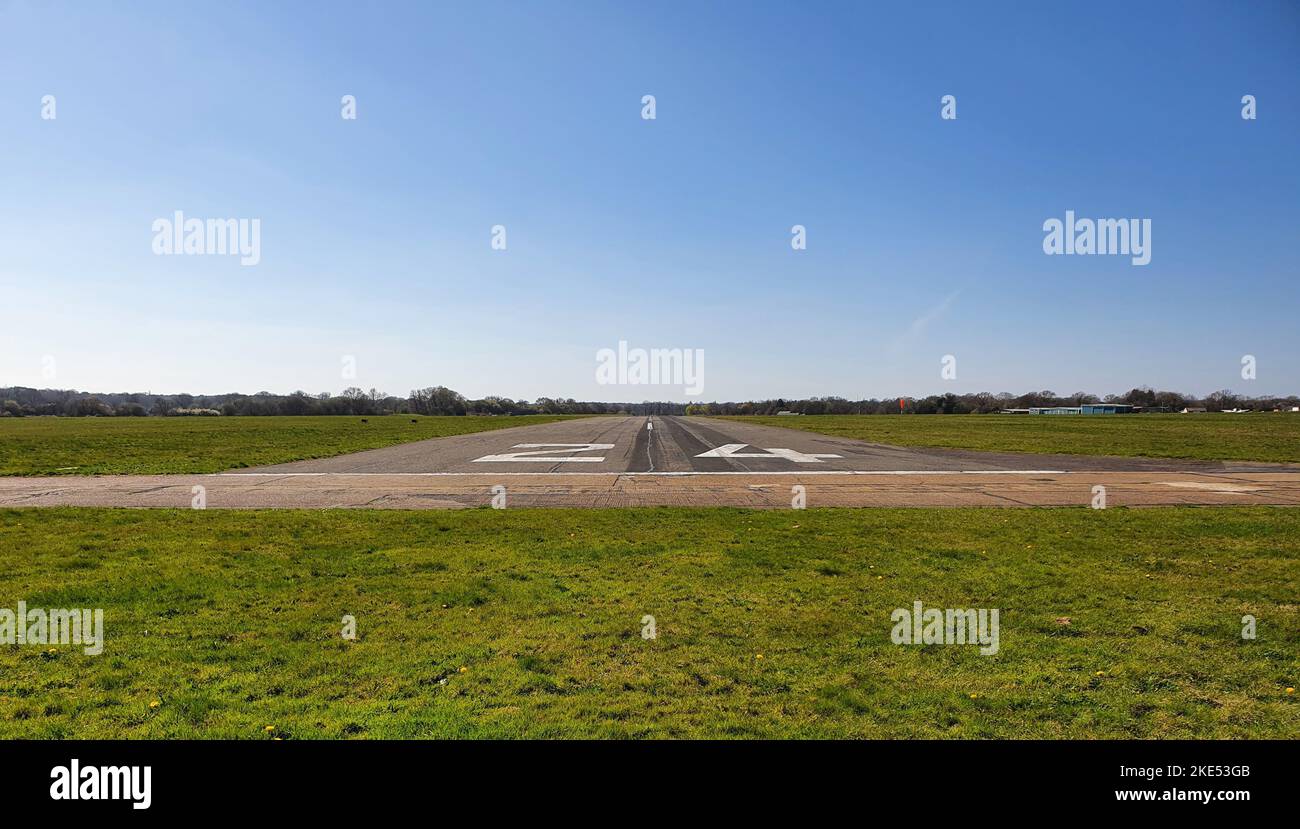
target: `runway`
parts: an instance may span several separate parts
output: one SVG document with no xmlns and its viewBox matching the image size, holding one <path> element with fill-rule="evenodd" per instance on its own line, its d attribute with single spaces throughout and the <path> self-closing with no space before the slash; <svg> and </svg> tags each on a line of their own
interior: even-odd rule
<svg viewBox="0 0 1300 829">
<path fill-rule="evenodd" d="M 724 506 L 767 508 L 835 506 L 878 507 L 969 506 L 1096 506 L 1099 486 L 1105 506 L 1228 504 L 1300 505 L 1300 465 L 1000 453 L 888 446 L 794 430 L 694 417 L 651 416 L 587 418 L 423 441 L 336 457 L 207 475 L 0 478 L 0 506 L 80 506 L 246 508 L 462 508 L 492 505 L 510 507 Z"/>
<path fill-rule="evenodd" d="M 903 472 L 1114 471 L 1227 472 L 1287 470 L 1300 473 L 1300 467 L 1259 464 L 983 452 L 943 449 L 906 448 L 826 436 L 810 432 L 699 417 L 652 416 L 648 417 L 596 417 L 436 439 L 318 460 L 304 461 L 239 471 L 246 473 L 453 473 L 496 475 L 514 472 L 539 473 L 686 473 Z"/>
</svg>

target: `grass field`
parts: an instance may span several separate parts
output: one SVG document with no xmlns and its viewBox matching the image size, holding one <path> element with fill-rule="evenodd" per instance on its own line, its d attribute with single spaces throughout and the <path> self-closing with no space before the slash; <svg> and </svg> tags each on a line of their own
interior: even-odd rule
<svg viewBox="0 0 1300 829">
<path fill-rule="evenodd" d="M 979 450 L 1215 460 L 1244 460 L 1300 463 L 1300 414 L 1286 413 L 1180 415 L 1176 414 L 1047 416 L 1001 415 L 868 415 L 773 416 L 721 418 L 804 430 L 830 435 L 901 446 L 940 447 Z"/>
<path fill-rule="evenodd" d="M 104 608 L 106 641 L 102 656 L 86 656 L 80 648 L 0 645 L 0 738 L 717 737 L 1298 738 L 1300 729 L 1300 663 L 1300 509 L 1258 508 L 991 510 L 815 510 L 779 513 L 721 509 L 241 512 L 64 509 L 0 510 L 0 607 Z M 929 607 L 1001 609 L 1001 651 L 989 657 L 968 646 L 904 646 L 890 643 L 891 611 L 920 599 Z M 340 637 L 342 615 L 356 616 L 359 640 Z M 1242 615 L 1258 618 L 1258 639 L 1241 639 Z M 656 616 L 657 639 L 640 636 L 645 614 Z"/>
<path fill-rule="evenodd" d="M 542 415 L 510 417 L 418 417 L 392 415 L 363 418 L 338 416 L 111 418 L 0 418 L 0 476 L 119 474 L 211 473 L 231 469 L 326 457 L 419 440 L 552 422 L 573 417 Z"/>
</svg>

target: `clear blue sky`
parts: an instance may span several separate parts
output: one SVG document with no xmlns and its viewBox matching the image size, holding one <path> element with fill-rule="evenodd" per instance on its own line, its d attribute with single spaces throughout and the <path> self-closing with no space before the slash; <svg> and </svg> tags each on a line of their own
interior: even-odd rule
<svg viewBox="0 0 1300 829">
<path fill-rule="evenodd" d="M 618 345 L 705 349 L 705 400 L 838 394 L 852 398 L 957 391 L 1121 392 L 1139 383 L 1199 394 L 1226 387 L 1251 396 L 1300 391 L 1300 5 L 1293 3 L 659 3 L 555 2 L 520 4 L 0 3 L 0 385 L 162 392 L 336 391 L 353 384 L 403 395 L 413 387 L 443 383 L 466 394 L 617 400 L 687 399 L 679 390 L 595 384 L 596 351 Z M 194 217 L 261 219 L 261 264 L 246 268 L 230 256 L 154 256 L 151 223 L 179 209 Z M 1070 209 L 1082 217 L 1151 218 L 1154 255 L 1145 268 L 1119 256 L 1045 256 L 1042 223 Z M 957 356 L 958 380 L 940 380 L 942 355 Z M 791 250 L 791 225 L 807 226 L 808 250 Z M 490 249 L 490 227 L 507 227 L 508 251 Z M 940 98 L 956 95 L 958 120 L 940 120 Z M 1257 356 L 1258 380 L 1240 379 L 1243 354 Z M 339 118 L 342 95 L 357 96 L 357 120 Z M 57 120 L 41 120 L 41 96 L 56 95 Z M 1240 118 L 1242 95 L 1257 96 L 1258 119 Z M 357 357 L 356 381 L 340 379 L 341 356 Z M 640 118 L 644 94 L 657 96 L 657 120 Z M 45 356 L 55 358 L 56 380 L 44 379 Z"/>
</svg>

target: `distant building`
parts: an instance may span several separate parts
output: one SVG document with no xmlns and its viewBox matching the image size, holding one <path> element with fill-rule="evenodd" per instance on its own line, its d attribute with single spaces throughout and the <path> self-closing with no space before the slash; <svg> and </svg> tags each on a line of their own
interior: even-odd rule
<svg viewBox="0 0 1300 829">
<path fill-rule="evenodd" d="M 1179 412 L 1185 414 L 1196 413 L 1207 413 L 1208 409 L 1204 407 L 1187 407 L 1183 409 Z"/>
</svg>

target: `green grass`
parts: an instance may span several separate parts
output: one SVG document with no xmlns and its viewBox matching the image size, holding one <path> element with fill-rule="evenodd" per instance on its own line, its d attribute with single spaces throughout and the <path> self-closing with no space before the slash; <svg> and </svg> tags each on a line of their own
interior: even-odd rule
<svg viewBox="0 0 1300 829">
<path fill-rule="evenodd" d="M 0 738 L 691 737 L 1300 738 L 1300 696 L 1284 692 L 1300 682 L 1300 509 L 1255 507 L 1085 510 L 812 510 L 795 513 L 722 509 L 381 511 L 157 511 L 70 509 L 0 510 L 0 607 L 104 608 L 107 642 L 100 657 L 73 647 L 0 646 Z M 1001 652 L 986 658 L 972 647 L 891 645 L 889 613 L 918 599 L 933 607 L 1001 609 Z M 357 617 L 358 641 L 340 638 L 342 615 Z M 1258 639 L 1240 638 L 1242 615 L 1258 618 Z M 644 614 L 657 617 L 657 639 L 639 635 Z"/>
<path fill-rule="evenodd" d="M 331 456 L 426 439 L 552 422 L 574 416 L 535 415 L 512 417 L 417 417 L 394 415 L 363 418 L 342 416 L 110 418 L 0 418 L 0 476 L 203 473 Z"/>
<path fill-rule="evenodd" d="M 719 418 L 795 429 L 898 446 L 942 447 L 978 450 L 1214 460 L 1241 460 L 1300 463 L 1300 415 L 1289 413 L 1258 413 L 1254 414 L 1169 414 L 1050 416 L 1016 415 L 848 415 L 731 417 Z"/>
</svg>

